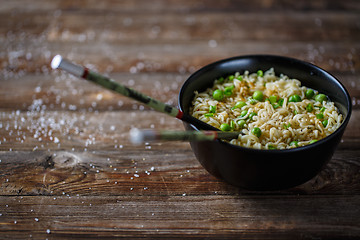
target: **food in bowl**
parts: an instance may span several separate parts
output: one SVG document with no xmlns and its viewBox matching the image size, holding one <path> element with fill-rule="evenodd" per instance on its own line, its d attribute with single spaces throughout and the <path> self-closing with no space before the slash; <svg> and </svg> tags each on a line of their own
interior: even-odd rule
<svg viewBox="0 0 360 240">
<path fill-rule="evenodd" d="M 260 149 L 289 149 L 311 144 L 333 133 L 342 124 L 344 117 L 330 99 L 324 94 L 315 89 L 302 86 L 300 80 L 289 78 L 286 74 L 275 75 L 275 69 L 271 68 L 265 72 L 261 70 L 252 73 L 245 71 L 241 74 L 237 73 L 216 79 L 213 86 L 200 93 L 196 91 L 190 110 L 191 115 L 223 131 L 238 131 L 242 133 L 237 139 L 232 139 L 230 143 L 245 147 Z"/>
</svg>

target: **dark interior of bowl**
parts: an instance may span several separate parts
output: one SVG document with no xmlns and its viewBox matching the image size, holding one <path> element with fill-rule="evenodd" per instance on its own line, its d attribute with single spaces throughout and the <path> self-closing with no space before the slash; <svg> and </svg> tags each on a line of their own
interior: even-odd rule
<svg viewBox="0 0 360 240">
<path fill-rule="evenodd" d="M 260 70 L 265 71 L 273 67 L 276 75 L 283 74 L 301 81 L 303 86 L 315 89 L 327 95 L 335 104 L 344 116 L 344 121 L 340 128 L 329 136 L 311 145 L 287 150 L 258 150 L 233 145 L 220 141 L 190 142 L 191 146 L 198 160 L 208 172 L 232 184 L 244 188 L 254 190 L 272 190 L 288 188 L 304 183 L 315 176 L 331 158 L 342 136 L 351 114 L 351 101 L 348 93 L 342 84 L 333 76 L 320 68 L 309 63 L 287 57 L 266 55 L 253 55 L 229 58 L 208 65 L 191 75 L 181 88 L 179 96 L 179 108 L 188 114 L 195 91 L 201 92 L 212 86 L 215 79 L 237 72 L 243 73 L 247 69 L 250 73 Z M 195 126 L 184 123 L 186 130 L 198 130 Z"/>
</svg>

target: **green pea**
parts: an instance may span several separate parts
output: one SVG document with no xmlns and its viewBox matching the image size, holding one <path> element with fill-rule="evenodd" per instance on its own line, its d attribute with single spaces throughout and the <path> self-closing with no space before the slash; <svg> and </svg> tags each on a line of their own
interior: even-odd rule
<svg viewBox="0 0 360 240">
<path fill-rule="evenodd" d="M 313 106 L 310 102 L 306 107 L 306 111 L 308 112 L 312 112 L 313 110 Z"/>
<path fill-rule="evenodd" d="M 301 101 L 301 97 L 298 95 L 296 94 L 289 97 L 289 102 L 300 102 Z"/>
<path fill-rule="evenodd" d="M 216 111 L 216 106 L 210 105 L 209 108 L 209 113 L 215 113 Z"/>
<path fill-rule="evenodd" d="M 247 104 L 243 101 L 240 101 L 238 102 L 234 105 L 232 109 L 241 108 Z"/>
<path fill-rule="evenodd" d="M 230 131 L 231 129 L 230 125 L 226 123 L 224 123 L 220 125 L 220 130 L 223 131 Z"/>
<path fill-rule="evenodd" d="M 318 141 L 319 140 L 312 140 L 308 143 L 311 144 L 312 144 Z"/>
<path fill-rule="evenodd" d="M 299 141 L 293 141 L 292 142 L 291 141 L 289 145 L 291 146 L 294 146 L 299 147 L 298 142 Z"/>
<path fill-rule="evenodd" d="M 328 120 L 324 120 L 323 122 L 322 120 L 322 124 L 325 128 L 328 124 Z"/>
<path fill-rule="evenodd" d="M 326 101 L 327 100 L 327 96 L 324 94 L 317 94 L 315 97 L 315 101 L 320 102 Z"/>
<path fill-rule="evenodd" d="M 284 101 L 285 100 L 281 98 L 278 100 L 278 103 L 281 107 L 283 105 Z"/>
<path fill-rule="evenodd" d="M 240 75 L 236 78 L 240 81 L 244 80 L 242 79 L 244 78 Z"/>
<path fill-rule="evenodd" d="M 235 77 L 233 76 L 235 75 L 231 75 L 228 77 L 229 81 L 233 81 Z"/>
<path fill-rule="evenodd" d="M 245 117 L 243 116 L 247 115 L 248 111 L 247 110 L 243 110 L 240 114 L 240 117 Z"/>
<path fill-rule="evenodd" d="M 239 128 L 244 128 L 245 124 L 246 124 L 245 120 L 240 120 L 236 123 L 238 123 Z"/>
<path fill-rule="evenodd" d="M 317 114 L 316 113 L 316 118 L 320 120 L 324 118 L 324 115 L 321 113 Z"/>
<path fill-rule="evenodd" d="M 260 91 L 255 91 L 253 94 L 253 99 L 260 101 L 262 101 L 264 96 L 262 92 Z"/>
<path fill-rule="evenodd" d="M 224 98 L 224 94 L 223 91 L 222 91 L 218 89 L 216 89 L 213 93 L 213 98 L 216 100 L 220 101 Z"/>
<path fill-rule="evenodd" d="M 251 133 L 259 138 L 260 137 L 262 133 L 260 128 L 256 127 L 252 129 L 251 132 Z"/>
<path fill-rule="evenodd" d="M 307 89 L 305 93 L 305 97 L 309 99 L 313 98 L 313 97 L 315 93 L 314 94 L 314 90 L 310 89 Z"/>
<path fill-rule="evenodd" d="M 262 70 L 258 70 L 257 72 L 257 76 L 262 77 L 263 77 L 263 71 Z"/>
<path fill-rule="evenodd" d="M 224 77 L 220 77 L 218 80 L 219 83 L 223 83 L 224 81 Z"/>
<path fill-rule="evenodd" d="M 269 97 L 269 101 L 272 105 L 273 104 L 277 102 L 277 96 L 272 95 L 270 96 Z"/>
</svg>

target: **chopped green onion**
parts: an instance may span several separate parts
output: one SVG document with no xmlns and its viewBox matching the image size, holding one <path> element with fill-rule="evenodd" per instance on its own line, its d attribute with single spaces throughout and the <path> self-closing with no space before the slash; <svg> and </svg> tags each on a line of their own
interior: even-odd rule
<svg viewBox="0 0 360 240">
<path fill-rule="evenodd" d="M 233 81 L 235 77 L 233 76 L 235 75 L 231 75 L 228 77 L 229 81 Z"/>
<path fill-rule="evenodd" d="M 232 86 L 226 87 L 224 90 L 224 95 L 229 96 L 231 96 L 233 92 L 232 92 L 235 86 L 233 84 Z"/>
<path fill-rule="evenodd" d="M 298 142 L 299 141 L 293 141 L 292 142 L 291 141 L 289 145 L 291 146 L 294 146 L 299 147 Z"/>
<path fill-rule="evenodd" d="M 273 150 L 278 149 L 276 147 L 270 144 L 268 145 L 268 149 Z"/>
<path fill-rule="evenodd" d="M 207 117 L 213 117 L 214 115 L 214 113 L 205 113 L 204 116 Z"/>
<path fill-rule="evenodd" d="M 244 80 L 242 79 L 244 78 L 240 75 L 236 78 L 240 81 Z"/>
<path fill-rule="evenodd" d="M 328 120 L 323 120 L 322 123 L 322 124 L 325 128 L 328 124 Z"/>
<path fill-rule="evenodd" d="M 285 100 L 281 98 L 278 100 L 278 104 L 281 106 L 283 106 L 284 101 Z"/>
<path fill-rule="evenodd" d="M 209 108 L 209 113 L 215 113 L 216 111 L 216 106 L 212 105 L 210 105 Z"/>
<path fill-rule="evenodd" d="M 312 140 L 308 143 L 311 144 L 312 144 L 318 141 L 319 140 Z"/>
<path fill-rule="evenodd" d="M 289 129 L 287 128 L 291 127 L 291 123 L 286 124 L 284 123 L 283 125 L 284 129 Z"/>
<path fill-rule="evenodd" d="M 277 103 L 275 103 L 271 105 L 274 107 L 272 108 L 276 109 L 280 107 L 281 106 Z"/>
<path fill-rule="evenodd" d="M 233 129 L 234 129 L 235 125 L 235 123 L 236 122 L 232 121 L 230 123 L 230 128 Z"/>
<path fill-rule="evenodd" d="M 321 113 L 317 114 L 316 113 L 316 118 L 320 120 L 324 118 L 324 115 Z"/>
<path fill-rule="evenodd" d="M 306 107 L 306 111 L 308 112 L 312 112 L 313 110 L 313 106 L 310 102 Z"/>
</svg>

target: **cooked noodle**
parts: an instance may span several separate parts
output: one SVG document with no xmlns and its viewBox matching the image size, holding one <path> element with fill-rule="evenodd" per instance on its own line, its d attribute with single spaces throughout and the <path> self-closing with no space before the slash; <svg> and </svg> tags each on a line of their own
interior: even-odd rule
<svg viewBox="0 0 360 240">
<path fill-rule="evenodd" d="M 296 79 L 291 79 L 287 76 L 282 74 L 279 77 L 275 75 L 274 69 L 270 69 L 264 73 L 260 72 L 251 74 L 246 70 L 242 76 L 238 72 L 233 75 L 215 80 L 214 86 L 201 93 L 195 92 L 195 95 L 190 112 L 195 117 L 217 128 L 227 131 L 237 131 L 242 132 L 237 139 L 232 139 L 230 143 L 241 146 L 262 149 L 284 149 L 307 145 L 323 138 L 334 132 L 342 123 L 343 117 L 335 106 L 333 102 L 326 98 L 317 98 L 318 95 L 324 95 L 315 90 L 302 86 L 300 81 Z M 216 90 L 220 90 L 220 97 L 213 95 Z M 254 95 L 255 90 L 263 95 L 258 96 Z M 312 96 L 307 95 L 308 90 L 313 92 Z M 301 98 L 294 99 L 294 94 Z M 261 133 L 254 131 L 258 129 Z"/>
</svg>

